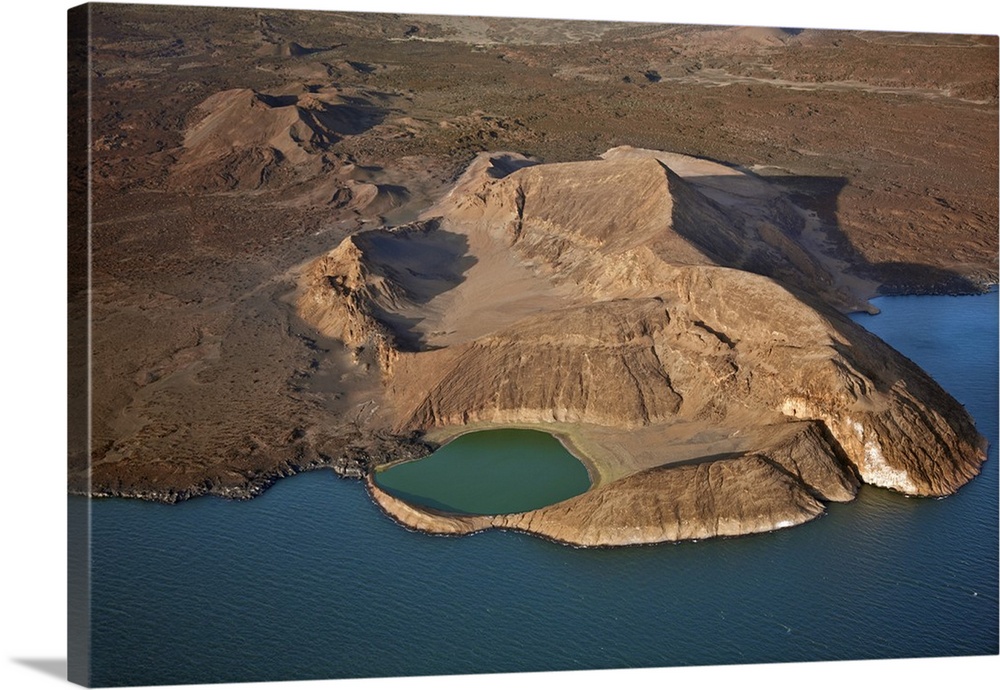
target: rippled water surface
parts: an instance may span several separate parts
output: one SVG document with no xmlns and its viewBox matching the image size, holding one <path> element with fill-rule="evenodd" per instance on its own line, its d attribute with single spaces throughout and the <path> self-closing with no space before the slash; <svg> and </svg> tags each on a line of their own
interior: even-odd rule
<svg viewBox="0 0 1000 690">
<path fill-rule="evenodd" d="M 983 474 L 950 499 L 919 501 L 865 486 L 854 503 L 831 506 L 827 516 L 802 526 L 765 535 L 631 549 L 576 550 L 520 534 L 492 532 L 461 538 L 432 537 L 400 529 L 372 504 L 359 482 L 340 480 L 327 470 L 284 479 L 258 499 L 244 503 L 204 497 L 174 507 L 119 499 L 93 501 L 93 682 L 114 685 L 701 664 L 989 654 L 998 653 L 997 294 L 972 297 L 906 297 L 877 299 L 882 315 L 857 319 L 924 367 L 969 409 L 992 446 Z"/>
</svg>

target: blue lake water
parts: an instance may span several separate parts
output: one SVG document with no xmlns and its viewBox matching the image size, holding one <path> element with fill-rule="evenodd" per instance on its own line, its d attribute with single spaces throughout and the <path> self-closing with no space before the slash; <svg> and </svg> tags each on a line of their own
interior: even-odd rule
<svg viewBox="0 0 1000 690">
<path fill-rule="evenodd" d="M 854 503 L 831 506 L 827 515 L 806 525 L 765 535 L 628 549 L 572 549 L 520 534 L 493 532 L 458 538 L 432 537 L 403 530 L 380 512 L 359 484 L 322 470 L 282 480 L 262 496 L 246 503 L 205 497 L 174 506 L 116 499 L 93 501 L 93 683 L 100 686 L 737 663 L 992 654 L 998 653 L 997 293 L 971 297 L 896 297 L 876 300 L 882 315 L 857 319 L 925 368 L 969 409 L 992 446 L 983 473 L 956 495 L 942 500 L 911 499 L 865 486 Z"/>
</svg>

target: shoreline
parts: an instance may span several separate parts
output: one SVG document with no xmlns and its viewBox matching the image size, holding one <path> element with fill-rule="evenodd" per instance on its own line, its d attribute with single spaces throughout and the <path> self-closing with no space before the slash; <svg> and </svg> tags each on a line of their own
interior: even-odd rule
<svg viewBox="0 0 1000 690">
<path fill-rule="evenodd" d="M 369 474 L 364 480 L 365 490 L 369 498 L 382 513 L 404 529 L 430 536 L 447 537 L 469 536 L 492 530 L 520 533 L 561 545 L 575 548 L 602 549 L 694 542 L 709 539 L 741 537 L 769 533 L 803 524 L 826 515 L 825 509 L 800 514 L 795 520 L 784 517 L 763 522 L 750 529 L 741 529 L 733 531 L 718 531 L 718 524 L 713 528 L 700 523 L 683 535 L 672 535 L 663 529 L 611 525 L 607 529 L 594 531 L 582 530 L 569 530 L 570 536 L 559 536 L 559 530 L 546 522 L 545 513 L 575 500 L 578 496 L 535 510 L 509 514 L 481 515 L 459 514 L 411 504 L 390 494 L 377 486 Z"/>
<path fill-rule="evenodd" d="M 342 479 L 359 479 L 364 481 L 367 475 L 398 464 L 427 457 L 439 447 L 462 435 L 482 430 L 509 428 L 530 429 L 547 433 L 557 438 L 566 450 L 583 464 L 592 483 L 585 494 L 601 486 L 608 480 L 609 469 L 589 452 L 571 423 L 556 422 L 552 423 L 477 423 L 432 429 L 419 438 L 437 446 L 424 455 L 387 461 L 377 461 L 362 454 L 362 460 L 345 456 L 320 460 L 304 465 L 277 466 L 241 484 L 219 484 L 206 481 L 165 489 L 139 485 L 91 490 L 68 486 L 67 495 L 95 499 L 118 498 L 147 501 L 164 504 L 176 504 L 195 498 L 210 496 L 237 501 L 251 500 L 261 495 L 282 478 L 314 470 L 329 469 Z M 976 282 L 977 289 L 968 291 L 926 290 L 912 289 L 902 293 L 885 293 L 881 284 L 868 299 L 888 297 L 967 297 L 984 295 L 997 290 L 1000 285 L 997 280 L 975 281 L 969 277 L 969 282 Z M 400 437 L 392 441 L 400 450 L 409 445 L 412 452 L 413 438 Z"/>
<path fill-rule="evenodd" d="M 683 531 L 672 525 L 662 527 L 649 519 L 650 512 L 639 505 L 634 513 L 629 492 L 636 486 L 668 507 L 676 504 L 671 491 L 688 483 L 671 480 L 658 483 L 628 483 L 641 475 L 664 477 L 676 471 L 676 477 L 683 471 L 731 464 L 739 474 L 753 468 L 743 463 L 753 454 L 688 464 L 669 464 L 606 481 L 615 469 L 593 455 L 586 425 L 566 423 L 477 423 L 436 428 L 418 437 L 409 438 L 412 457 L 385 461 L 392 456 L 392 448 L 383 448 L 382 461 L 368 456 L 366 464 L 348 468 L 342 458 L 319 461 L 256 476 L 253 482 L 241 485 L 213 485 L 205 483 L 189 490 L 175 489 L 160 491 L 69 491 L 70 495 L 94 498 L 137 498 L 171 504 L 206 495 L 235 500 L 248 500 L 260 495 L 281 478 L 312 470 L 331 469 L 341 478 L 361 478 L 370 499 L 393 521 L 411 530 L 434 535 L 468 535 L 491 529 L 519 532 L 577 548 L 597 548 L 666 543 L 771 532 L 810 521 L 826 513 L 830 499 L 821 499 L 810 507 L 792 502 L 783 506 L 784 497 L 770 490 L 766 484 L 753 484 L 761 488 L 758 504 L 764 506 L 764 512 L 748 519 L 743 508 L 734 513 L 720 513 L 713 525 L 701 516 L 684 519 Z M 431 451 L 429 445 L 412 442 L 427 441 L 439 447 L 463 435 L 477 431 L 506 428 L 539 431 L 551 435 L 586 468 L 591 484 L 582 494 L 534 510 L 507 514 L 476 514 L 454 513 L 409 503 L 388 493 L 375 483 L 376 472 L 399 463 L 421 459 L 430 453 L 412 453 L 416 447 Z M 593 494 L 591 504 L 608 502 L 616 512 L 614 521 L 595 516 L 585 502 L 575 501 Z M 996 285 L 991 285 L 981 296 L 996 291 Z M 400 447 L 405 447 L 407 439 L 399 438 Z"/>
</svg>

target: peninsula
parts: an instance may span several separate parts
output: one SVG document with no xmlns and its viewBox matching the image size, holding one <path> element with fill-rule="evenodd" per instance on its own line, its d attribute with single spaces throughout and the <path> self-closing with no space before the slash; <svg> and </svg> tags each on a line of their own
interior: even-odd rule
<svg viewBox="0 0 1000 690">
<path fill-rule="evenodd" d="M 800 524 L 822 513 L 824 502 L 852 500 L 860 481 L 923 497 L 949 495 L 979 472 L 986 446 L 964 409 L 912 363 L 834 309 L 863 308 L 865 300 L 828 268 L 830 261 L 804 244 L 814 220 L 757 177 L 714 162 L 676 154 L 628 148 L 610 149 L 600 160 L 542 165 L 513 153 L 480 154 L 445 197 L 410 225 L 355 233 L 309 267 L 297 302 L 301 315 L 327 336 L 346 344 L 358 366 L 378 370 L 383 384 L 374 416 L 395 435 L 448 437 L 469 428 L 524 426 L 564 433 L 590 466 L 594 485 L 584 494 L 527 513 L 493 516 L 458 516 L 415 505 L 385 493 L 366 475 L 369 492 L 390 515 L 408 526 L 435 533 L 466 533 L 493 527 L 515 529 L 582 546 L 612 546 L 744 534 Z"/>
</svg>

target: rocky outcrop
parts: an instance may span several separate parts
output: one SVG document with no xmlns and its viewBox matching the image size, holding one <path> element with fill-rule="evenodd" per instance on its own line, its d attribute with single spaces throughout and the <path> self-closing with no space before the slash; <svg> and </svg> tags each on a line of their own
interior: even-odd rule
<svg viewBox="0 0 1000 690">
<path fill-rule="evenodd" d="M 365 260 L 360 240 L 352 235 L 326 255 L 312 264 L 304 276 L 304 285 L 297 302 L 299 313 L 323 334 L 338 339 L 353 350 L 358 360 L 367 347 L 376 353 L 378 365 L 385 371 L 390 371 L 392 363 L 398 354 L 395 337 L 389 327 L 378 319 L 384 305 L 393 305 L 403 296 L 403 290 L 384 277 L 373 272 Z"/>
<path fill-rule="evenodd" d="M 402 428 L 428 428 L 482 422 L 495 424 L 516 423 L 580 422 L 628 428 L 662 422 L 676 417 L 683 403 L 654 346 L 654 335 L 665 314 L 658 301 L 629 301 L 618 304 L 596 304 L 526 319 L 515 327 L 453 348 L 446 358 L 428 352 L 410 359 L 390 384 L 393 397 L 401 402 L 423 387 L 419 372 L 430 371 L 441 377 L 400 424 Z"/>
<path fill-rule="evenodd" d="M 390 516 L 406 526 L 433 534 L 467 534 L 492 528 L 516 530 L 579 546 L 619 546 L 699 539 L 757 533 L 800 524 L 824 513 L 823 504 L 801 486 L 761 457 L 748 454 L 736 459 L 646 470 L 548 507 L 524 513 L 490 516 L 468 516 L 449 514 L 411 505 L 386 493 L 369 481 L 369 489 L 375 499 Z M 748 483 L 754 485 L 754 491 L 745 490 Z"/>
<path fill-rule="evenodd" d="M 519 530 L 578 545 L 617 545 L 743 534 L 794 525 L 822 514 L 824 502 L 851 500 L 860 481 L 914 495 L 943 497 L 977 474 L 986 450 L 967 413 L 924 372 L 838 311 L 864 301 L 846 291 L 797 238 L 802 218 L 793 205 L 758 179 L 720 165 L 667 153 L 615 149 L 600 161 L 542 165 L 511 153 L 478 157 L 452 191 L 414 227 L 356 234 L 309 268 L 298 306 L 304 318 L 357 351 L 374 347 L 386 387 L 381 422 L 399 434 L 502 425 L 572 428 L 595 471 L 594 487 L 580 496 L 528 513 L 499 516 L 449 516 L 392 498 L 369 481 L 372 496 L 396 519 L 419 530 L 458 534 L 493 527 Z"/>
<path fill-rule="evenodd" d="M 757 533 L 797 525 L 824 514 L 824 501 L 850 501 L 855 495 L 859 482 L 849 470 L 835 462 L 816 462 L 817 458 L 830 458 L 833 452 L 818 423 L 802 424 L 798 429 L 773 447 L 729 458 L 655 467 L 632 474 L 556 504 L 533 511 L 503 515 L 456 515 L 410 504 L 381 490 L 370 478 L 366 481 L 370 493 L 387 514 L 407 527 L 435 534 L 461 535 L 493 528 L 522 531 L 576 546 L 618 546 L 689 540 Z"/>
<path fill-rule="evenodd" d="M 319 331 L 342 342 L 352 349 L 356 361 L 362 361 L 370 351 L 376 353 L 375 361 L 388 378 L 401 351 L 419 350 L 419 334 L 409 332 L 407 314 L 420 309 L 432 296 L 448 289 L 461 279 L 456 271 L 462 264 L 463 244 L 438 231 L 438 222 L 430 219 L 391 229 L 380 229 L 351 235 L 333 250 L 311 263 L 304 273 L 297 301 L 298 312 Z"/>
</svg>

